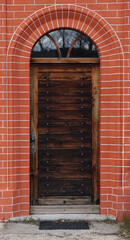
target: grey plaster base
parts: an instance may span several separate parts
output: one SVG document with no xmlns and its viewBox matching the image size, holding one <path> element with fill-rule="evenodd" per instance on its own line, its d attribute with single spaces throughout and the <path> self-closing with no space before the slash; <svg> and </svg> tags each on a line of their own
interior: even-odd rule
<svg viewBox="0 0 130 240">
<path fill-rule="evenodd" d="M 58 220 L 62 219 L 69 220 L 86 220 L 97 221 L 112 220 L 116 220 L 116 218 L 112 216 L 96 214 L 41 214 L 43 215 L 36 214 L 32 214 L 34 215 L 25 216 L 10 218 L 9 221 L 12 222 L 16 222 L 33 221 L 50 220 Z"/>
<path fill-rule="evenodd" d="M 70 235 L 70 234 L 79 236 L 80 238 L 78 239 L 82 239 L 81 235 L 86 233 L 86 237 L 89 234 L 107 235 L 111 235 L 118 234 L 120 227 L 119 223 L 115 221 L 107 221 L 103 222 L 99 221 L 89 221 L 89 225 L 90 229 L 86 230 L 65 230 L 39 230 L 39 224 L 34 222 L 35 223 L 15 222 L 9 222 L 4 225 L 3 231 L 0 231 L 4 234 L 9 235 L 13 234 L 14 235 L 25 235 L 29 234 L 34 235 L 44 235 L 44 234 L 49 237 L 48 233 L 49 234 L 51 234 L 53 236 L 58 235 L 66 237 Z"/>
</svg>

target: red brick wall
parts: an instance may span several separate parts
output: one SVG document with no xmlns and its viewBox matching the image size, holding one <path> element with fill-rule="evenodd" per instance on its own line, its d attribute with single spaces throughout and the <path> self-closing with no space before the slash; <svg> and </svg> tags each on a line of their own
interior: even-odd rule
<svg viewBox="0 0 130 240">
<path fill-rule="evenodd" d="M 101 214 L 112 215 L 121 220 L 124 213 L 130 214 L 130 112 L 129 108 L 130 104 L 130 84 L 129 80 L 130 50 L 130 3 L 122 0 L 51 0 L 0 0 L 0 66 L 2 70 L 0 72 L 0 213 L 1 211 L 0 219 L 5 220 L 11 217 L 25 215 L 29 215 L 30 175 L 30 138 L 29 134 L 30 118 L 30 53 L 33 46 L 37 39 L 50 30 L 61 27 L 68 27 L 80 30 L 89 36 L 95 43 L 98 49 L 100 56 L 100 167 L 101 187 L 100 191 L 101 195 Z"/>
</svg>

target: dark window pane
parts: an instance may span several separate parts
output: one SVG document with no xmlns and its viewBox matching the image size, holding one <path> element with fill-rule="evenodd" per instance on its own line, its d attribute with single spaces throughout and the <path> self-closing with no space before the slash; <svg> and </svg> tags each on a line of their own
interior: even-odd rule
<svg viewBox="0 0 130 240">
<path fill-rule="evenodd" d="M 62 57 L 66 57 L 69 49 L 74 41 L 80 34 L 79 32 L 73 30 L 67 29 L 60 29 L 62 30 L 57 30 L 50 33 L 49 33 L 53 38 L 58 45 L 60 49 L 62 56 Z"/>
<path fill-rule="evenodd" d="M 50 36 L 52 37 L 59 47 L 61 54 L 63 58 L 67 57 L 67 54 L 69 50 L 73 43 L 76 39 L 81 33 L 74 30 L 66 29 L 59 29 L 61 30 L 56 30 L 49 33 Z M 84 35 L 76 42 L 71 51 L 70 56 L 72 58 L 82 57 L 87 58 L 93 58 L 93 57 L 97 58 L 99 57 L 98 52 L 95 45 L 94 44 L 88 37 Z M 51 58 L 59 57 L 59 55 L 57 49 L 57 48 L 53 42 L 49 37 L 45 35 L 45 36 L 40 39 L 35 45 L 32 51 L 31 56 L 32 58 L 36 57 L 37 58 Z"/>
<path fill-rule="evenodd" d="M 52 58 L 59 57 L 57 49 L 53 42 L 46 36 L 45 36 L 41 38 L 35 45 L 32 51 L 31 56 L 33 58 L 49 58 L 54 57 Z"/>
<path fill-rule="evenodd" d="M 94 44 L 90 39 L 85 36 L 82 36 L 75 44 L 72 49 L 70 55 L 71 58 L 77 57 L 81 58 L 79 57 L 90 58 L 98 58 L 99 56 L 98 52 L 95 45 Z"/>
</svg>

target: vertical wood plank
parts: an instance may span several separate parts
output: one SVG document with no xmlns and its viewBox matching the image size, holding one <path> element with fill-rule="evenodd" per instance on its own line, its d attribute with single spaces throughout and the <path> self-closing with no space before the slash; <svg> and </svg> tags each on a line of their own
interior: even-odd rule
<svg viewBox="0 0 130 240">
<path fill-rule="evenodd" d="M 96 200 L 100 198 L 100 96 L 99 92 L 100 86 L 100 70 L 99 65 L 93 65 L 92 68 L 92 93 L 93 99 L 92 118 L 92 171 L 93 189 L 93 201 L 96 202 Z"/>
<path fill-rule="evenodd" d="M 32 138 L 32 133 L 34 133 L 35 137 L 35 151 L 33 154 L 32 152 L 30 153 L 31 159 L 30 169 L 31 175 L 30 179 L 31 195 L 31 204 L 35 204 L 36 206 L 38 199 L 38 122 L 37 124 L 38 118 L 38 104 L 37 106 L 38 100 L 38 77 L 37 79 L 38 68 L 36 64 L 35 65 L 31 65 L 31 74 L 30 79 L 31 83 L 30 86 L 31 86 L 30 93 L 30 112 L 31 110 L 30 117 L 31 124 L 30 129 L 30 135 Z"/>
</svg>

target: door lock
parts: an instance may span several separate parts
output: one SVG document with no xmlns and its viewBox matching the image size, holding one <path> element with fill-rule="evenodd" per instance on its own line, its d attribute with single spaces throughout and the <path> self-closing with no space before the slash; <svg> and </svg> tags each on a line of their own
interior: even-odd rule
<svg viewBox="0 0 130 240">
<path fill-rule="evenodd" d="M 33 131 L 31 134 L 31 153 L 34 154 L 35 152 L 35 133 Z"/>
</svg>

